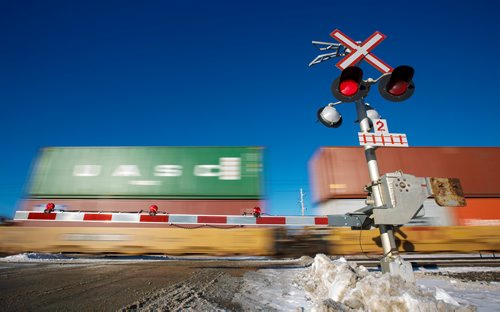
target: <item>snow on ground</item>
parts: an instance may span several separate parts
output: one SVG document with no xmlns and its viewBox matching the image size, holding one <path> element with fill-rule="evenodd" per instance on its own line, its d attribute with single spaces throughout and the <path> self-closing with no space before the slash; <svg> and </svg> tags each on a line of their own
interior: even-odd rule
<svg viewBox="0 0 500 312">
<path fill-rule="evenodd" d="M 36 253 L 21 253 L 23 254 L 19 254 L 0 258 L 0 262 L 52 262 L 55 260 L 72 260 L 72 258 L 66 256 L 61 254 L 56 254 Z"/>
<path fill-rule="evenodd" d="M 451 296 L 461 305 L 472 305 L 476 307 L 478 311 L 500 311 L 500 282 L 482 282 L 478 281 L 474 282 L 468 281 L 467 282 L 451 277 L 446 276 L 446 273 L 490 272 L 500 272 L 500 267 L 457 267 L 455 268 L 444 268 L 438 270 L 439 275 L 428 275 L 420 274 L 420 271 L 426 272 L 426 270 L 421 270 L 416 272 L 417 280 L 417 284 L 422 287 L 441 289 Z M 436 270 L 429 270 L 430 273 Z"/>
<path fill-rule="evenodd" d="M 271 258 L 262 256 L 249 256 L 227 257 L 197 256 L 185 256 L 179 257 L 159 255 L 139 256 L 96 256 L 94 257 L 90 256 L 86 257 L 81 255 L 74 257 L 62 254 L 40 253 L 23 253 L 19 254 L 0 258 L 0 262 L 28 263 L 32 262 L 36 263 L 41 262 L 70 262 L 87 263 L 91 262 L 114 261 L 118 262 L 121 261 L 129 262 L 140 261 L 154 261 L 177 260 L 190 260 L 194 261 L 199 260 L 214 260 L 237 261 L 242 261 L 246 260 L 251 261 L 259 261 L 272 260 Z"/>
<path fill-rule="evenodd" d="M 423 287 L 441 290 L 453 298 L 462 306 L 467 305 L 471 305 L 477 308 L 477 311 L 500 311 L 500 286 L 498 283 L 494 284 L 487 284 L 476 282 L 463 282 L 452 279 L 442 279 L 426 277 L 417 279 L 417 284 Z"/>
<path fill-rule="evenodd" d="M 246 273 L 243 278 L 243 282 L 240 292 L 234 295 L 234 301 L 240 304 L 244 310 L 279 311 L 482 311 L 500 311 L 500 282 L 466 282 L 453 277 L 456 273 L 479 272 L 486 274 L 490 272 L 500 272 L 500 268 L 462 267 L 458 268 L 420 269 L 415 271 L 417 285 L 406 283 L 400 279 L 377 271 L 369 271 L 364 267 L 347 261 L 343 258 L 332 260 L 327 256 L 320 254 L 313 259 L 311 267 L 291 268 L 280 268 L 262 269 Z M 185 259 L 187 257 L 148 256 L 117 258 L 102 257 L 98 258 L 74 258 L 59 254 L 48 254 L 29 253 L 0 258 L 0 262 L 61 262 L 72 263 L 76 262 L 123 261 L 153 261 Z M 245 260 L 268 261 L 263 257 L 192 257 L 196 260 Z"/>
<path fill-rule="evenodd" d="M 147 256 L 127 257 L 127 256 L 118 258 L 108 257 L 73 257 L 66 255 L 62 254 L 40 253 L 24 253 L 0 258 L 0 262 L 19 263 L 89 263 L 107 261 L 111 259 L 115 261 L 138 261 L 167 260 L 171 258 L 164 256 Z"/>
<path fill-rule="evenodd" d="M 364 267 L 347 262 L 343 257 L 333 261 L 324 255 L 317 255 L 308 273 L 298 277 L 303 279 L 304 288 L 314 305 L 313 309 L 318 311 L 327 310 L 328 306 L 346 310 L 351 309 L 365 311 L 451 311 L 459 309 L 465 311 L 474 311 L 472 307 L 460 306 L 457 301 L 440 288 L 427 288 L 404 282 L 402 279 L 379 272 L 370 272 Z"/>
<path fill-rule="evenodd" d="M 499 311 L 500 303 L 500 283 L 462 282 L 445 277 L 425 275 L 417 272 L 417 285 L 406 283 L 399 278 L 377 272 L 370 272 L 365 268 L 341 258 L 333 261 L 324 255 L 317 255 L 311 267 L 299 269 L 265 269 L 246 274 L 241 292 L 237 297 L 236 301 L 247 308 L 263 306 L 265 310 L 290 311 L 477 311 Z M 450 268 L 456 271 L 465 272 L 484 269 L 500 271 L 500 268 Z"/>
<path fill-rule="evenodd" d="M 235 294 L 234 301 L 240 305 L 244 311 L 310 311 L 312 308 L 312 303 L 305 295 L 303 287 L 296 278 L 298 275 L 303 274 L 306 269 L 302 268 L 298 268 L 290 269 L 291 268 L 281 269 L 263 269 L 253 272 L 246 273 L 244 276 L 244 281 L 239 293 Z"/>
</svg>

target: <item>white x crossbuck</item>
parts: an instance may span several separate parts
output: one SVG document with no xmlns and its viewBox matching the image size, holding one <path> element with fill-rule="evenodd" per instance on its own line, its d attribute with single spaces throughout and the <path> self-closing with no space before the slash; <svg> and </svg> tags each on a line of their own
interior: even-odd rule
<svg viewBox="0 0 500 312">
<path fill-rule="evenodd" d="M 393 68 L 381 60 L 373 54 L 370 53 L 376 46 L 386 38 L 385 35 L 377 31 L 368 38 L 360 45 L 336 28 L 330 35 L 332 37 L 337 40 L 343 45 L 351 51 L 351 52 L 338 62 L 336 65 L 339 69 L 343 70 L 348 67 L 356 64 L 364 58 L 371 65 L 384 74 L 392 72 Z"/>
</svg>

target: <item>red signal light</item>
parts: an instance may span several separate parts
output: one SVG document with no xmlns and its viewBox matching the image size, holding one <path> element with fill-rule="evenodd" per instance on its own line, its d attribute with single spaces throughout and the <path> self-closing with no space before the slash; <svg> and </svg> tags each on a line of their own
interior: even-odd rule
<svg viewBox="0 0 500 312">
<path fill-rule="evenodd" d="M 353 102 L 366 96 L 368 92 L 368 86 L 363 80 L 363 71 L 358 67 L 354 66 L 350 66 L 343 70 L 340 76 L 334 80 L 331 86 L 331 90 L 334 97 L 340 101 L 345 102 Z"/>
<path fill-rule="evenodd" d="M 380 79 L 379 84 L 379 91 L 382 96 L 386 99 L 390 101 L 396 102 L 400 102 L 405 100 L 412 96 L 414 92 L 415 86 L 413 82 L 414 69 L 409 66 L 404 65 L 396 67 L 390 74 L 385 75 Z"/>
<path fill-rule="evenodd" d="M 399 96 L 405 93 L 407 90 L 409 86 L 409 83 L 405 81 L 397 81 L 387 87 L 387 91 L 391 94 L 397 96 Z"/>
<path fill-rule="evenodd" d="M 358 91 L 359 90 L 359 86 L 358 83 L 353 80 L 346 80 L 341 82 L 340 81 L 339 89 L 340 93 L 341 93 L 346 96 L 351 96 L 355 95 Z"/>
</svg>

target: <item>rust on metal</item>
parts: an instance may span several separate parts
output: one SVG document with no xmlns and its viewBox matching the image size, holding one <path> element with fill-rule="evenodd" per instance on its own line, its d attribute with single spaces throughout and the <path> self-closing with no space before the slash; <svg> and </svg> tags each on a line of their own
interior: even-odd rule
<svg viewBox="0 0 500 312">
<path fill-rule="evenodd" d="M 459 179 L 455 178 L 430 178 L 431 186 L 433 194 L 435 198 L 436 203 L 441 206 L 448 207 L 462 207 L 466 205 L 463 191 Z"/>
</svg>

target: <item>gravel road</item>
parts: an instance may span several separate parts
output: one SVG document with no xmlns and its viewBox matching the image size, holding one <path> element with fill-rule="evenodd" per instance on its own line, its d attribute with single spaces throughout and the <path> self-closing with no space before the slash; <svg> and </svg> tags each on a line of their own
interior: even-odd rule
<svg viewBox="0 0 500 312">
<path fill-rule="evenodd" d="M 304 267 L 311 263 L 311 258 L 305 257 L 300 259 L 284 261 L 264 260 L 240 260 L 236 261 L 224 260 L 213 261 L 207 260 L 178 260 L 170 261 L 118 262 L 74 263 L 0 263 L 0 305 L 4 311 L 179 311 L 240 311 L 244 309 L 233 297 L 239 292 L 242 282 L 241 277 L 246 273 L 262 268 Z M 255 311 L 260 309 L 255 305 Z"/>
<path fill-rule="evenodd" d="M 262 269 L 303 268 L 312 264 L 313 258 L 305 256 L 299 259 L 283 260 L 255 259 L 218 259 L 132 260 L 74 259 L 63 261 L 54 260 L 37 262 L 0 262 L 0 305 L 3 311 L 267 311 L 288 311 L 289 307 L 282 306 L 283 302 L 294 301 L 293 274 L 289 276 L 284 273 L 296 270 L 258 270 Z M 482 283 L 499 282 L 500 272 L 458 272 L 416 272 L 417 277 L 429 276 L 447 280 L 451 278 L 467 282 L 479 281 Z M 272 298 L 257 296 L 267 289 L 274 289 L 276 293 L 271 292 Z M 281 300 L 273 300 L 277 295 Z"/>
</svg>

